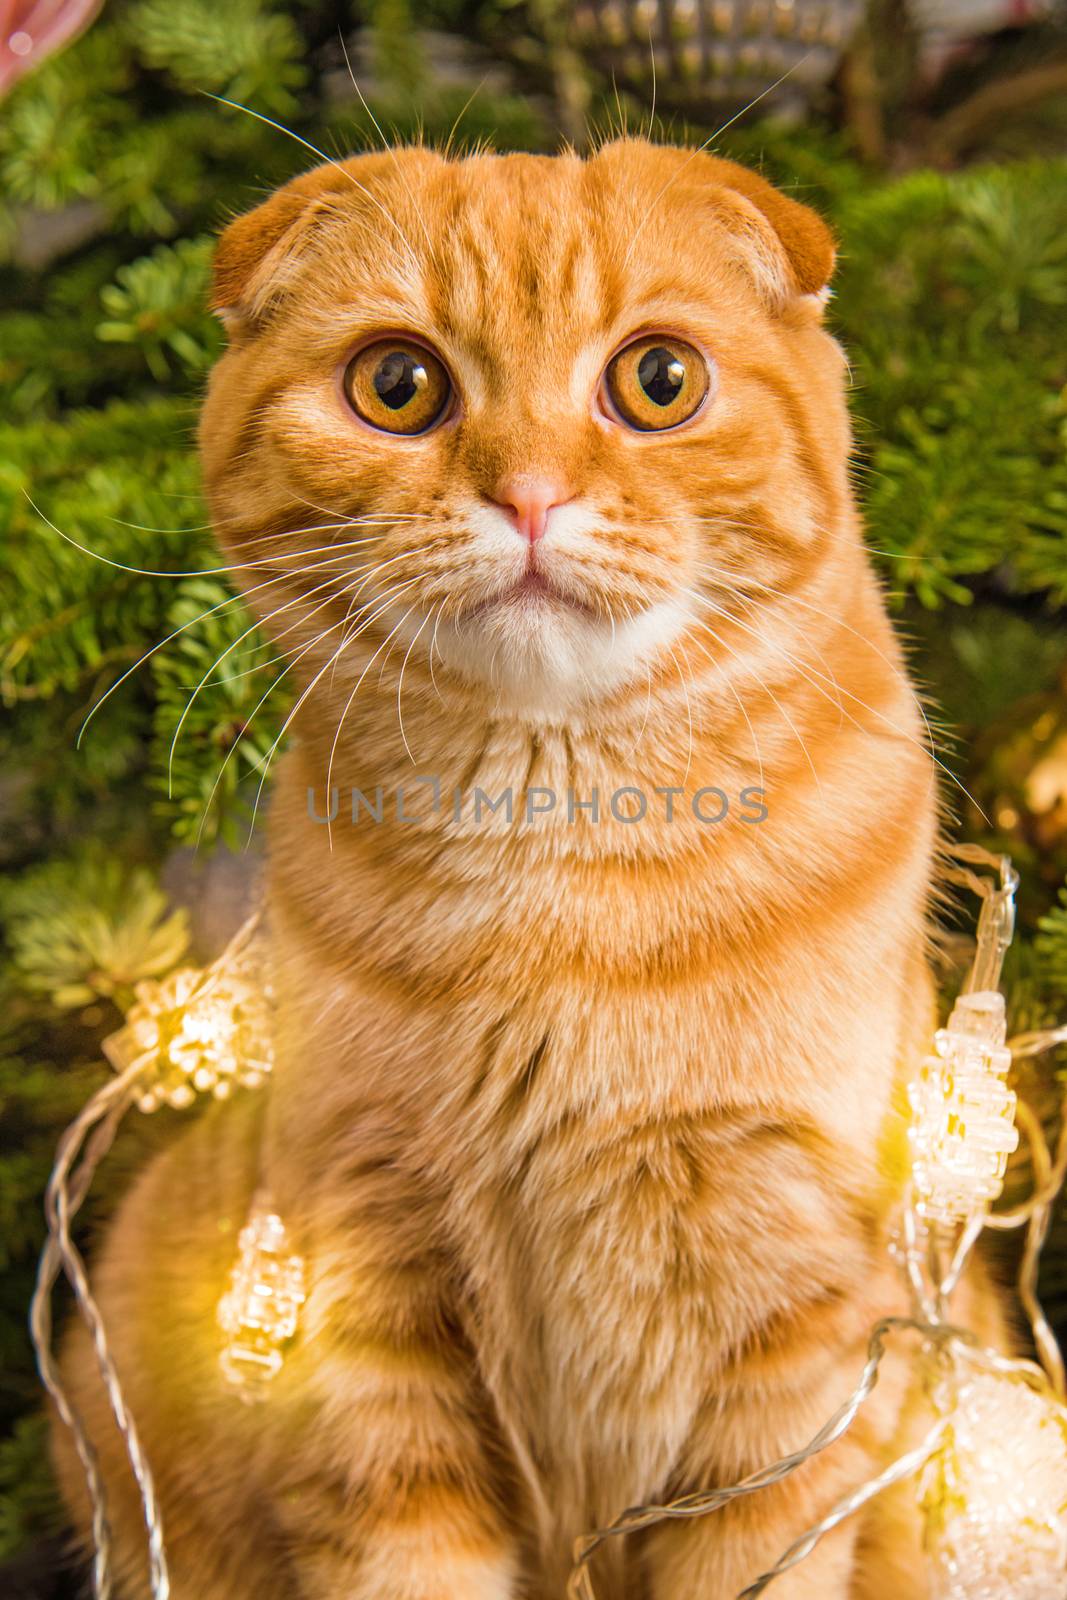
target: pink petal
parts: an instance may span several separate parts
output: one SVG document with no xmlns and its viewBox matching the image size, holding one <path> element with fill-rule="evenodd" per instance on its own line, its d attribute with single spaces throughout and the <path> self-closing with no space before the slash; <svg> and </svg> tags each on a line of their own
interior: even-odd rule
<svg viewBox="0 0 1067 1600">
<path fill-rule="evenodd" d="M 0 0 L 0 97 L 4 94 L 17 80 L 85 28 L 101 9 L 103 0 Z"/>
</svg>

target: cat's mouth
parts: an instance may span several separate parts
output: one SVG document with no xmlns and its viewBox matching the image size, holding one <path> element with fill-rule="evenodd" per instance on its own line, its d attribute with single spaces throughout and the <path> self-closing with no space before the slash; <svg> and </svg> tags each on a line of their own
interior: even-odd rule
<svg viewBox="0 0 1067 1600">
<path fill-rule="evenodd" d="M 472 620 L 499 609 L 513 609 L 518 613 L 533 612 L 539 609 L 565 609 L 590 620 L 595 620 L 597 615 L 594 609 L 557 586 L 540 570 L 528 570 L 516 581 L 497 593 L 479 602 L 466 613 L 466 620 Z"/>
</svg>

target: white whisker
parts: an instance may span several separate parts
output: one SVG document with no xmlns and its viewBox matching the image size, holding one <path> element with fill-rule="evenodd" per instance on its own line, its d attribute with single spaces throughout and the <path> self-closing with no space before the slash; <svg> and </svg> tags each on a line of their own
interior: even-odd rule
<svg viewBox="0 0 1067 1600">
<path fill-rule="evenodd" d="M 401 665 L 397 690 L 397 712 L 399 729 L 404 746 L 412 765 L 417 765 L 409 744 L 404 727 L 402 711 L 402 693 L 405 671 L 413 649 L 422 633 L 429 622 L 430 618 L 429 612 L 424 618 L 409 644 Z"/>
<path fill-rule="evenodd" d="M 678 670 L 685 698 L 688 726 L 688 748 L 686 765 L 681 784 L 683 790 L 688 779 L 692 763 L 694 743 L 694 734 L 692 708 L 684 667 L 679 662 L 673 646 L 668 646 L 668 651 Z"/>
<path fill-rule="evenodd" d="M 327 766 L 326 785 L 327 798 L 330 792 L 334 762 L 344 723 L 365 678 L 384 648 L 388 645 L 414 608 L 412 605 L 373 653 L 360 674 L 345 704 L 340 717 L 331 747 Z M 381 615 L 398 596 L 395 591 L 375 615 Z M 413 579 L 405 587 L 409 589 L 419 580 Z M 332 832 L 329 840 L 332 848 Z"/>
<path fill-rule="evenodd" d="M 168 795 L 172 794 L 174 756 L 178 741 L 183 727 L 199 694 L 218 665 L 240 644 L 252 634 L 258 631 L 276 616 L 281 615 L 296 605 L 302 604 L 324 589 L 335 588 L 333 576 L 306 592 L 302 592 L 296 597 L 270 613 L 262 624 L 257 620 L 218 656 L 193 690 L 178 720 L 169 749 L 167 767 Z"/>
<path fill-rule="evenodd" d="M 775 706 L 796 740 L 810 769 L 817 791 L 822 799 L 822 789 L 819 777 L 806 743 L 788 712 L 763 678 L 753 670 L 753 675 L 763 691 Z M 710 627 L 707 623 L 693 619 L 693 624 L 707 633 L 723 648 L 729 648 Z M 694 591 L 685 590 L 691 597 L 710 607 L 727 620 L 734 620 L 728 614 L 718 609 Z M 735 660 L 741 660 L 737 653 L 730 651 Z"/>
<path fill-rule="evenodd" d="M 371 625 L 397 594 L 414 585 L 419 579 L 411 579 L 397 591 L 353 634 L 342 639 L 336 650 L 315 674 L 291 708 L 279 732 L 261 764 L 263 769 L 255 800 L 246 847 L 253 835 L 260 802 L 273 758 L 294 718 L 322 678 L 343 652 L 350 646 L 363 630 Z"/>
<path fill-rule="evenodd" d="M 429 649 L 429 669 L 432 686 L 439 701 L 443 706 L 444 701 L 437 684 L 434 668 L 434 652 L 437 647 L 439 626 L 446 601 L 442 599 L 435 609 L 435 621 Z"/>
</svg>

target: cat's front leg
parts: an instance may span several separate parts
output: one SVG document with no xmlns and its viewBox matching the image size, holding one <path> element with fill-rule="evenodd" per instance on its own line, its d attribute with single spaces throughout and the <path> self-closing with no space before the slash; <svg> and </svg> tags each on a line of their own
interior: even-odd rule
<svg viewBox="0 0 1067 1600">
<path fill-rule="evenodd" d="M 908 1386 L 907 1367 L 889 1365 L 850 1429 L 831 1446 L 781 1480 L 731 1502 L 703 1518 L 660 1525 L 648 1535 L 650 1600 L 733 1600 L 778 1562 L 799 1538 L 898 1453 L 890 1438 L 899 1426 Z M 769 1334 L 702 1409 L 695 1422 L 673 1492 L 729 1486 L 801 1449 L 838 1410 L 863 1366 L 869 1331 L 854 1311 L 834 1328 L 823 1321 L 804 1338 L 794 1329 L 792 1338 L 778 1341 Z M 852 1514 L 824 1536 L 801 1562 L 773 1580 L 773 1600 L 854 1600 L 862 1517 Z M 927 1592 L 921 1584 L 892 1591 L 893 1600 L 917 1600 Z"/>
<path fill-rule="evenodd" d="M 280 1466 L 276 1510 L 300 1600 L 511 1600 L 519 1591 L 517 1544 L 503 1516 L 499 1463 L 491 1460 L 482 1401 L 458 1357 L 403 1342 L 369 1340 L 363 1352 L 316 1351 L 333 1394 L 290 1467 Z"/>
<path fill-rule="evenodd" d="M 451 1302 L 439 1251 L 398 1201 L 387 1230 L 358 1217 L 316 1240 L 317 1272 L 306 1303 L 301 1344 L 288 1359 L 273 1437 L 275 1507 L 301 1600 L 510 1600 L 518 1591 L 518 1550 L 513 1517 L 515 1490 L 475 1359 Z"/>
<path fill-rule="evenodd" d="M 835 1476 L 830 1494 L 820 1493 L 820 1479 L 828 1476 L 817 1467 L 806 1473 L 803 1482 L 776 1486 L 694 1522 L 675 1522 L 651 1535 L 647 1549 L 651 1600 L 734 1600 L 781 1557 L 799 1534 L 823 1515 L 841 1486 Z M 857 1531 L 854 1518 L 829 1534 L 800 1565 L 776 1579 L 770 1591 L 775 1600 L 851 1600 Z"/>
<path fill-rule="evenodd" d="M 404 1465 L 400 1462 L 391 1506 L 374 1508 L 338 1483 L 308 1482 L 297 1492 L 280 1520 L 288 1535 L 294 1579 L 293 1600 L 378 1600 L 511 1600 L 519 1591 L 517 1553 L 489 1507 L 474 1485 L 405 1483 Z"/>
</svg>

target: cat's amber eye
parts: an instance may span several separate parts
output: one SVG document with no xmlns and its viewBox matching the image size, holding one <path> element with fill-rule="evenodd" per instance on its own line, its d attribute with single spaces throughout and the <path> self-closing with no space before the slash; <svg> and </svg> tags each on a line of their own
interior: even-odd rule
<svg viewBox="0 0 1067 1600">
<path fill-rule="evenodd" d="M 707 361 L 697 350 L 683 341 L 661 335 L 639 338 L 615 355 L 606 369 L 604 381 L 608 399 L 618 416 L 633 428 L 642 431 L 660 431 L 674 427 L 692 417 L 704 401 L 710 386 L 710 377 Z"/>
<path fill-rule="evenodd" d="M 377 341 L 359 351 L 345 369 L 343 383 L 346 399 L 359 416 L 374 427 L 387 433 L 410 436 L 424 433 L 444 418 L 452 393 L 452 385 L 443 363 L 428 349 L 399 337 Z"/>
</svg>

